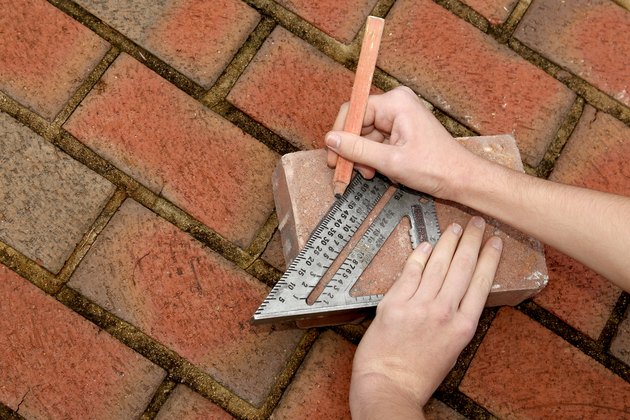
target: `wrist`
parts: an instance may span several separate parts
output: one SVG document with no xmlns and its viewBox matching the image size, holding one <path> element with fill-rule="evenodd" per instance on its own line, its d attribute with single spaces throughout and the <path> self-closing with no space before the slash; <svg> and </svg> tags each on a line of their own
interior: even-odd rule
<svg viewBox="0 0 630 420">
<path fill-rule="evenodd" d="M 350 392 L 350 407 L 353 419 L 407 418 L 424 418 L 422 409 L 431 395 L 425 397 L 415 395 L 384 375 L 370 374 L 361 376 L 353 374 Z"/>
</svg>

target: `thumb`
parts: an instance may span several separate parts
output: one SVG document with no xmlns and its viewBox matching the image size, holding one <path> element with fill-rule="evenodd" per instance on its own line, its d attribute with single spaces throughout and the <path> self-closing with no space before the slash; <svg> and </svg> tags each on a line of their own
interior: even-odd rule
<svg viewBox="0 0 630 420">
<path fill-rule="evenodd" d="M 390 153 L 390 146 L 366 139 L 357 135 L 342 131 L 331 131 L 325 136 L 325 141 L 328 148 L 346 159 L 358 164 L 373 168 L 380 171 L 383 165 L 383 157 Z"/>
</svg>

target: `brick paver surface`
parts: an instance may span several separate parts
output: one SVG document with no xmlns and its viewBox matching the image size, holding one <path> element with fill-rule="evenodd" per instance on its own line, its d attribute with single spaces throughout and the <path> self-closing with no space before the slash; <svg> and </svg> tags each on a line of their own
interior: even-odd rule
<svg viewBox="0 0 630 420">
<path fill-rule="evenodd" d="M 46 2 L 38 0 L 26 0 L 18 2 L 2 0 L 0 4 L 0 79 L 0 89 L 24 105 L 50 120 L 54 118 L 88 74 L 109 49 L 109 44 L 81 25 Z"/>
<path fill-rule="evenodd" d="M 137 327 L 211 374 L 244 398 L 259 404 L 269 390 L 275 377 L 291 354 L 301 334 L 299 330 L 274 331 L 271 327 L 251 327 L 249 319 L 269 290 L 265 286 L 138 204 L 129 200 L 121 208 L 76 271 L 69 284 L 108 310 Z"/>
<path fill-rule="evenodd" d="M 630 154 L 630 128 L 608 115 L 587 106 L 574 132 L 568 142 L 550 178 L 556 181 L 618 194 L 630 195 L 630 170 L 626 162 Z M 605 279 L 581 264 L 555 250 L 547 247 L 547 260 L 550 276 L 549 287 L 534 300 L 552 311 L 572 325 L 596 339 L 604 326 L 618 298 L 620 291 Z M 593 218 L 599 217 L 594 214 Z"/>
<path fill-rule="evenodd" d="M 341 105 L 349 100 L 353 82 L 353 73 L 282 28 L 277 28 L 269 37 L 254 59 L 252 64 L 245 72 L 229 95 L 228 100 L 270 129 L 285 137 L 299 148 L 321 148 L 324 144 L 324 135 L 331 129 Z"/>
<path fill-rule="evenodd" d="M 100 176 L 81 165 L 5 113 L 0 112 L 0 164 L 2 168 L 0 172 L 0 239 L 53 272 L 59 271 L 83 235 L 91 225 L 114 190 L 114 186 Z"/>
<path fill-rule="evenodd" d="M 142 413 L 165 374 L 163 370 L 99 329 L 0 264 L 0 361 L 0 402 L 27 418 L 47 418 L 106 419 L 138 416 Z"/>
<path fill-rule="evenodd" d="M 272 211 L 271 174 L 277 159 L 276 154 L 203 106 L 127 55 L 122 55 L 110 68 L 94 91 L 86 98 L 65 127 L 81 141 L 153 190 L 182 208 L 224 236 L 246 247 L 258 228 L 262 225 Z"/>
<path fill-rule="evenodd" d="M 551 0 L 540 0 L 533 2 L 516 31 L 517 38 L 546 57 L 584 79 L 622 103 L 630 106 L 630 77 L 627 69 L 630 67 L 630 43 L 618 41 L 618 35 L 630 32 L 630 14 L 614 2 L 602 0 L 577 0 L 566 2 Z"/>
<path fill-rule="evenodd" d="M 584 417 L 593 418 L 616 417 L 630 412 L 630 384 L 552 333 L 514 309 L 505 308 L 499 312 L 477 353 L 460 387 L 462 391 L 489 409 L 492 413 L 501 418 L 567 418 Z"/>
<path fill-rule="evenodd" d="M 352 369 L 352 363 L 355 347 L 338 335 L 328 331 L 322 335 L 315 344 L 310 355 L 297 373 L 296 378 L 286 392 L 274 413 L 272 418 L 283 419 L 288 419 L 300 417 L 307 418 L 333 418 L 337 419 L 350 418 L 349 408 L 346 402 L 348 398 L 349 386 Z"/>
<path fill-rule="evenodd" d="M 167 401 L 162 407 L 155 419 L 160 420 L 174 419 L 183 420 L 203 420 L 207 419 L 220 420 L 225 420 L 234 419 L 231 415 L 219 407 L 183 385 L 179 385 L 174 390 Z"/>
<path fill-rule="evenodd" d="M 320 29 L 327 34 L 345 43 L 350 43 L 365 21 L 370 12 L 377 2 L 376 0 L 328 0 L 315 2 L 307 0 L 280 0 L 277 2 L 289 10 L 299 15 L 307 21 Z"/>
<path fill-rule="evenodd" d="M 386 20 L 372 91 L 376 93 L 406 84 L 432 105 L 442 122 L 458 136 L 510 134 L 516 139 L 526 171 L 555 181 L 630 196 L 630 36 L 630 13 L 627 0 L 458 0 L 325 0 L 167 0 L 130 2 L 125 0 L 0 0 L 0 417 L 20 415 L 25 419 L 220 418 L 349 418 L 348 393 L 353 354 L 369 319 L 359 324 L 303 331 L 291 324 L 251 325 L 250 318 L 286 266 L 287 240 L 279 234 L 281 212 L 273 206 L 272 175 L 284 151 L 320 149 L 342 103 L 350 98 L 361 30 L 370 12 Z M 553 248 L 545 247 L 549 281 L 545 291 L 515 307 L 486 312 L 473 345 L 425 409 L 428 418 L 479 418 L 488 414 L 501 418 L 630 418 L 630 298 L 602 277 Z M 395 232 L 408 246 L 405 221 Z M 376 259 L 405 259 L 386 250 Z M 506 230 L 512 242 L 530 243 Z M 518 266 L 534 267 L 520 258 Z"/>
<path fill-rule="evenodd" d="M 564 86 L 493 39 L 429 0 L 414 1 L 398 0 L 387 17 L 379 66 L 413 88 L 425 98 L 450 114 L 466 125 L 486 135 L 511 133 L 517 140 L 525 161 L 533 166 L 538 163 L 572 102 L 575 95 Z"/>
<path fill-rule="evenodd" d="M 519 2 L 516 0 L 465 0 L 464 3 L 471 7 L 489 21 L 493 25 L 497 25 L 503 23 L 508 18 L 514 7 Z"/>
<path fill-rule="evenodd" d="M 239 0 L 224 0 L 208 2 L 201 0 L 184 0 L 140 1 L 110 0 L 97 2 L 80 0 L 78 2 L 90 12 L 164 60 L 199 84 L 208 87 L 217 79 L 258 22 L 260 17 L 254 10 Z"/>
</svg>

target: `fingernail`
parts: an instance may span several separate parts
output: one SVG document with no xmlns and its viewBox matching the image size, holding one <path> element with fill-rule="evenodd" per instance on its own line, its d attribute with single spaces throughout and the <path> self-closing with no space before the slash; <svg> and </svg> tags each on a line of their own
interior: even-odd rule
<svg viewBox="0 0 630 420">
<path fill-rule="evenodd" d="M 428 242 L 424 242 L 419 245 L 421 251 L 426 254 L 429 254 L 432 248 L 431 244 Z"/>
<path fill-rule="evenodd" d="M 341 140 L 340 136 L 338 134 L 330 133 L 326 136 L 325 142 L 326 140 L 326 145 L 331 148 L 334 149 L 338 148 Z"/>
<path fill-rule="evenodd" d="M 481 229 L 483 229 L 485 225 L 485 220 L 482 218 L 478 216 L 474 216 L 472 219 L 473 225 L 478 228 Z"/>
<path fill-rule="evenodd" d="M 502 250 L 503 246 L 503 242 L 501 239 L 501 238 L 495 236 L 490 239 L 490 245 L 494 248 L 500 251 Z"/>
<path fill-rule="evenodd" d="M 462 232 L 462 228 L 459 224 L 455 223 L 453 223 L 452 228 L 453 234 L 454 232 L 457 236 L 458 235 Z"/>
</svg>

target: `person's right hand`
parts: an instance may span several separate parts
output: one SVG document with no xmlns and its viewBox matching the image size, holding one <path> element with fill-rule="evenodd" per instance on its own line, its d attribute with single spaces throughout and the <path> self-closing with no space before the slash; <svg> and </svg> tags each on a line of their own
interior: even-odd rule
<svg viewBox="0 0 630 420">
<path fill-rule="evenodd" d="M 411 89 L 404 87 L 399 87 L 381 95 L 370 95 L 363 123 L 362 136 L 358 136 L 342 131 L 348 108 L 347 102 L 341 108 L 332 131 L 326 135 L 326 144 L 329 148 L 328 165 L 333 168 L 336 164 L 337 154 L 355 163 L 356 169 L 366 178 L 372 178 L 375 170 L 387 176 L 393 181 L 440 198 L 453 199 L 457 184 L 465 175 L 467 165 L 477 162 L 479 158 L 458 144 L 426 107 L 422 103 Z"/>
</svg>

